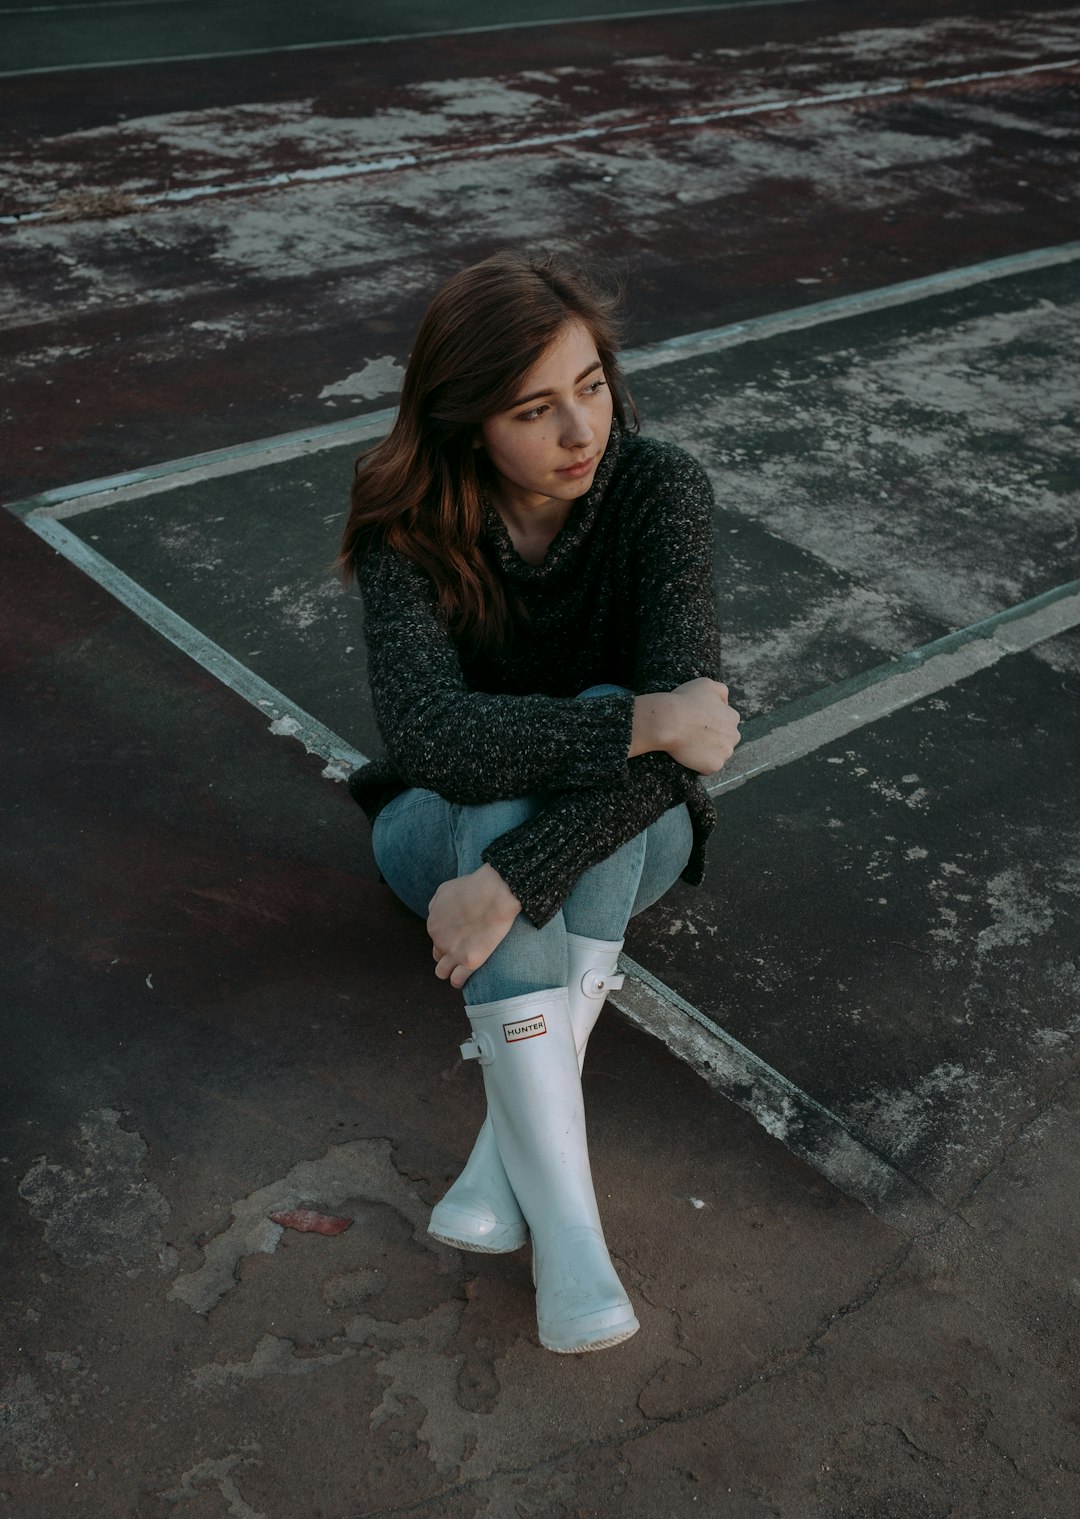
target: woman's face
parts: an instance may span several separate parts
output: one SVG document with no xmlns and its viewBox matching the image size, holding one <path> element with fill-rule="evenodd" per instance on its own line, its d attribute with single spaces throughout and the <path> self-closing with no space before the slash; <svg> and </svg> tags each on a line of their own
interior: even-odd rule
<svg viewBox="0 0 1080 1519">
<path fill-rule="evenodd" d="M 594 340 L 583 323 L 568 320 L 550 347 L 522 379 L 514 404 L 480 424 L 482 444 L 499 477 L 498 488 L 504 504 L 523 511 L 536 510 L 555 500 L 569 503 L 587 492 L 609 439 L 613 414 L 612 399 Z"/>
</svg>

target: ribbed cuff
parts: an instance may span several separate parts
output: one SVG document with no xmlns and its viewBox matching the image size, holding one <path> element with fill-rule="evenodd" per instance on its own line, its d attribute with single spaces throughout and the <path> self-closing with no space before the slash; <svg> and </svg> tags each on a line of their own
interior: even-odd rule
<svg viewBox="0 0 1080 1519">
<path fill-rule="evenodd" d="M 548 785 L 550 790 L 581 789 L 607 783 L 626 782 L 629 749 L 632 741 L 635 696 L 628 693 L 574 700 L 567 708 L 568 721 L 573 724 L 573 739 L 565 761 Z"/>
</svg>

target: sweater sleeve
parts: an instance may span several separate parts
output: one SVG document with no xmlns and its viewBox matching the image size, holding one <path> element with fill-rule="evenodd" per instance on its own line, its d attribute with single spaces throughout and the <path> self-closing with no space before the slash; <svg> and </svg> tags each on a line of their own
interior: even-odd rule
<svg viewBox="0 0 1080 1519">
<path fill-rule="evenodd" d="M 434 791 L 453 803 L 476 804 L 544 791 L 569 791 L 625 779 L 632 733 L 633 696 L 617 695 L 585 701 L 536 695 L 503 695 L 472 691 L 467 687 L 456 648 L 437 612 L 434 589 L 420 568 L 389 550 L 362 555 L 356 566 L 363 601 L 369 677 L 376 720 L 390 759 L 406 784 Z"/>
<path fill-rule="evenodd" d="M 637 630 L 634 683 L 637 692 L 670 690 L 687 680 L 719 676 L 719 638 L 713 570 L 713 494 L 707 475 L 697 462 L 679 450 L 665 450 L 644 479 L 634 515 L 632 568 Z M 491 844 L 483 856 L 511 887 L 531 921 L 540 927 L 558 910 L 580 875 L 658 819 L 668 809 L 693 797 L 699 815 L 705 802 L 696 776 L 663 751 L 631 759 L 623 777 L 580 793 L 552 796 L 543 812 Z"/>
<path fill-rule="evenodd" d="M 563 904 L 581 873 L 602 861 L 677 804 L 688 801 L 697 820 L 706 812 L 711 826 L 713 809 L 692 774 L 663 753 L 649 753 L 630 760 L 625 781 L 553 797 L 538 815 L 499 837 L 483 851 L 482 859 L 493 866 L 521 903 L 523 912 L 536 927 L 543 927 Z"/>
</svg>

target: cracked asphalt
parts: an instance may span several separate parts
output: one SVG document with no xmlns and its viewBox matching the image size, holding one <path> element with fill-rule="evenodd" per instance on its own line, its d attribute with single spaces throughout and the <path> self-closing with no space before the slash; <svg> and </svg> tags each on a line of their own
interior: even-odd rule
<svg viewBox="0 0 1080 1519">
<path fill-rule="evenodd" d="M 1080 630 L 1021 644 L 720 798 L 722 825 L 703 890 L 678 890 L 634 925 L 634 960 L 769 1064 L 934 1204 L 919 1213 L 870 1212 L 774 1110 L 764 1126 L 612 1009 L 592 1038 L 584 1080 L 595 1178 L 611 1249 L 642 1321 L 640 1334 L 606 1354 L 556 1358 L 536 1343 L 527 1255 L 469 1256 L 429 1239 L 426 1218 L 465 1157 L 483 1111 L 456 995 L 429 977 L 424 929 L 381 886 L 354 806 L 313 755 L 27 528 L 0 512 L 0 745 L 4 768 L 0 1110 L 0 1519 L 624 1519 L 1073 1519 L 1080 1510 L 1080 876 Z M 886 13 L 832 3 L 707 6 L 568 23 L 509 4 L 498 21 L 554 23 L 462 34 L 430 3 L 366 6 L 363 35 L 435 34 L 341 47 L 335 7 L 265 8 L 145 5 L 10 21 L 17 66 L 71 69 L 0 78 L 10 179 L 0 234 L 5 501 L 388 406 L 420 305 L 441 274 L 508 238 L 569 233 L 627 262 L 637 346 L 1069 242 L 1076 229 L 1076 5 L 901 0 Z M 1080 577 L 1076 263 L 1060 262 L 847 321 L 693 356 L 641 374 L 646 427 L 696 450 L 714 477 L 731 684 L 765 734 L 901 657 Z M 326 578 L 348 472 L 346 445 L 116 501 L 65 519 L 68 530 L 349 740 L 369 745 L 357 610 Z M 348 1224 L 332 1235 L 287 1226 L 300 1209 Z M 492 26 L 490 8 L 466 3 L 452 24 Z M 184 62 L 257 44 L 304 50 Z M 316 184 L 302 175 L 345 163 L 351 175 Z M 400 149 L 411 165 L 356 169 Z"/>
</svg>

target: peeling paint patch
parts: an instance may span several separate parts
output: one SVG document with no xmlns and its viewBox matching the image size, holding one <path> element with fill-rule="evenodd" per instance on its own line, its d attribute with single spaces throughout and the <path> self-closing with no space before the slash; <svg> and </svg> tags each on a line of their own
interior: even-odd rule
<svg viewBox="0 0 1080 1519">
<path fill-rule="evenodd" d="M 1048 931 L 1054 925 L 1055 915 L 1049 899 L 1036 892 L 1025 879 L 1020 866 L 1001 872 L 990 880 L 987 887 L 987 899 L 996 916 L 996 922 L 980 931 L 976 944 L 976 956 L 981 957 L 996 949 L 1017 947 L 1029 944 L 1032 938 Z"/>
<path fill-rule="evenodd" d="M 246 1362 L 210 1363 L 197 1368 L 191 1373 L 194 1384 L 200 1389 L 212 1386 L 219 1386 L 271 1376 L 308 1376 L 325 1367 L 335 1365 L 357 1354 L 356 1348 L 348 1347 L 340 1351 L 308 1356 L 298 1355 L 295 1344 L 291 1340 L 267 1334 L 260 1339 L 250 1360 Z"/>
<path fill-rule="evenodd" d="M 203 1266 L 176 1278 L 169 1295 L 187 1303 L 194 1312 L 206 1314 L 236 1285 L 239 1262 L 249 1254 L 274 1252 L 284 1231 L 266 1215 L 317 1201 L 321 1208 L 344 1212 L 349 1202 L 359 1199 L 384 1202 L 412 1223 L 416 1240 L 441 1258 L 445 1269 L 452 1269 L 456 1254 L 426 1234 L 429 1212 L 393 1165 L 390 1141 L 375 1137 L 333 1147 L 317 1160 L 299 1162 L 286 1176 L 263 1187 L 232 1205 L 233 1223 L 205 1246 Z"/>
<path fill-rule="evenodd" d="M 462 1408 L 458 1400 L 458 1377 L 466 1357 L 444 1353 L 461 1325 L 462 1305 L 450 1303 L 440 1305 L 422 1318 L 397 1323 L 378 1320 L 368 1315 L 358 1315 L 347 1328 L 348 1339 L 362 1345 L 391 1346 L 377 1363 L 377 1372 L 388 1380 L 382 1400 L 369 1417 L 372 1430 L 405 1412 L 404 1398 L 414 1398 L 428 1411 L 416 1434 L 428 1447 L 430 1460 L 441 1473 L 459 1468 L 479 1433 L 479 1416 Z"/>
<path fill-rule="evenodd" d="M 236 1466 L 252 1463 L 254 1457 L 241 1453 L 232 1453 L 221 1458 L 205 1460 L 184 1473 L 178 1486 L 159 1495 L 163 1500 L 176 1503 L 198 1499 L 206 1489 L 216 1487 L 228 1505 L 228 1512 L 232 1519 L 267 1519 L 266 1515 L 252 1508 L 244 1499 L 233 1476 Z M 261 1448 L 253 1444 L 245 1449 L 256 1450 Z"/>
<path fill-rule="evenodd" d="M 25 1471 L 40 1476 L 49 1476 L 57 1467 L 69 1464 L 75 1458 L 68 1447 L 56 1441 L 51 1426 L 53 1412 L 49 1399 L 38 1391 L 36 1378 L 29 1373 L 17 1378 L 0 1393 L 0 1447 L 9 1445 Z"/>
<path fill-rule="evenodd" d="M 159 1190 L 142 1175 L 141 1167 L 148 1148 L 140 1135 L 119 1128 L 120 1114 L 110 1108 L 88 1113 L 80 1125 L 80 1147 L 86 1156 L 83 1171 L 74 1172 L 40 1158 L 19 1184 L 19 1193 L 28 1203 L 34 1217 L 44 1223 L 46 1241 L 67 1265 L 83 1268 L 114 1257 L 133 1267 L 161 1250 L 160 1230 L 171 1210 Z"/>
<path fill-rule="evenodd" d="M 959 1102 L 962 1107 L 986 1099 L 986 1087 L 979 1076 L 954 1063 L 941 1063 L 908 1088 L 896 1089 L 880 1088 L 865 1100 L 852 1104 L 850 1116 L 870 1141 L 899 1163 L 916 1153 L 925 1143 L 928 1132 L 941 1123 L 941 1116 Z"/>
<path fill-rule="evenodd" d="M 367 361 L 360 370 L 335 383 L 324 386 L 319 393 L 319 400 L 333 399 L 340 396 L 355 399 L 371 400 L 397 394 L 403 381 L 405 371 L 392 356 L 384 355 L 378 358 Z"/>
</svg>

